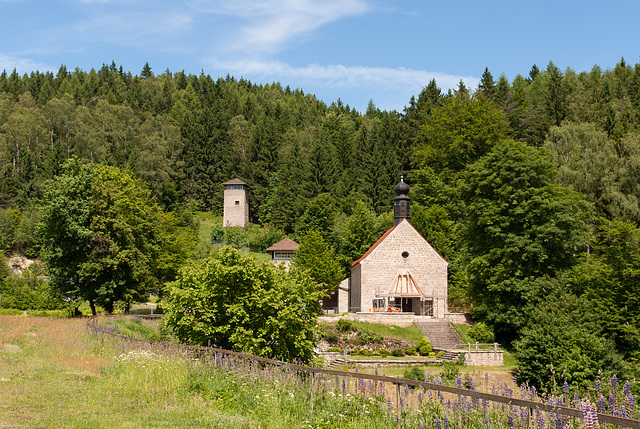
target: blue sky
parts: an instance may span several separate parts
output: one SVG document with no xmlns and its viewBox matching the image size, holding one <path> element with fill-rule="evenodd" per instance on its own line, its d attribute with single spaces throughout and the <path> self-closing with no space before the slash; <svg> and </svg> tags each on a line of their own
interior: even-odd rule
<svg viewBox="0 0 640 429">
<path fill-rule="evenodd" d="M 501 73 L 511 80 L 518 74 L 527 75 L 534 62 L 543 70 L 551 60 L 563 70 L 569 67 L 578 72 L 590 70 L 597 63 L 602 69 L 613 68 L 622 57 L 631 64 L 640 62 L 640 33 L 637 22 L 640 15 L 640 0 L 582 1 L 564 0 L 510 1 L 316 0 L 190 0 L 0 0 L 0 70 L 25 72 L 50 70 L 56 72 L 62 63 L 72 70 L 77 67 L 86 71 L 113 62 L 137 75 L 147 60 L 156 74 L 167 70 L 198 74 L 202 71 L 214 77 L 230 75 L 257 83 L 279 82 L 315 95 L 328 104 L 339 99 L 362 112 L 371 98 L 379 109 L 400 111 L 434 77 L 441 89 L 455 88 L 461 79 L 473 89 L 487 66 L 496 80 Z"/>
</svg>

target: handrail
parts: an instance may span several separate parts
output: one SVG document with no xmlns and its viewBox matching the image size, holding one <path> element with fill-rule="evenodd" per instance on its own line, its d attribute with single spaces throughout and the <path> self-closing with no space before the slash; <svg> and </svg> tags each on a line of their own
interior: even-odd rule
<svg viewBox="0 0 640 429">
<path fill-rule="evenodd" d="M 426 389 L 470 397 L 533 409 L 539 409 L 540 411 L 551 412 L 573 417 L 584 418 L 584 412 L 578 409 L 492 394 L 442 385 L 430 382 L 401 378 L 320 368 L 315 368 L 247 354 L 240 352 L 226 350 L 213 347 L 198 346 L 194 345 L 177 344 L 176 346 L 184 349 L 218 353 L 234 356 L 243 359 L 247 359 L 291 369 L 317 374 L 325 374 L 391 383 L 399 386 L 404 385 L 419 387 Z M 640 428 L 640 420 L 626 418 L 605 414 L 597 413 L 598 423 L 608 423 L 628 428 Z M 144 340 L 117 334 L 101 326 L 96 325 L 97 316 L 93 316 L 87 322 L 87 328 L 109 335 L 127 340 L 150 344 L 162 344 L 160 341 Z"/>
</svg>

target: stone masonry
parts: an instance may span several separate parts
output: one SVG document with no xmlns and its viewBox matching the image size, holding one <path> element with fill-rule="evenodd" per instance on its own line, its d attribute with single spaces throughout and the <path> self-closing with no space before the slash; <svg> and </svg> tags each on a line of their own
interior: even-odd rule
<svg viewBox="0 0 640 429">
<path fill-rule="evenodd" d="M 420 316 L 425 302 L 432 302 L 433 308 L 431 316 L 437 318 L 444 318 L 447 308 L 447 270 L 448 262 L 438 254 L 407 220 L 403 219 L 399 224 L 391 229 L 359 260 L 354 263 L 351 268 L 350 303 L 350 311 L 359 312 L 366 312 L 373 307 L 374 298 L 384 297 L 388 300 L 388 295 L 395 279 L 403 273 L 409 273 L 422 293 L 421 297 L 412 297 L 412 312 Z"/>
</svg>

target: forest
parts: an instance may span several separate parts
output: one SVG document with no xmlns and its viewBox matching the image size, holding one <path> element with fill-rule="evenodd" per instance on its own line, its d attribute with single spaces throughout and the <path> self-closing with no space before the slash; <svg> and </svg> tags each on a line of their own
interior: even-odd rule
<svg viewBox="0 0 640 429">
<path fill-rule="evenodd" d="M 4 73 L 0 74 L 0 252 L 38 258 L 52 241 L 42 224 L 56 198 L 55 178 L 67 173 L 80 193 L 110 195 L 100 180 L 143 183 L 155 205 L 152 215 L 162 230 L 155 232 L 151 254 L 165 262 L 163 274 L 147 279 L 145 285 L 172 280 L 179 265 L 199 255 L 180 243 L 177 257 L 163 247 L 162 234 L 194 226 L 189 214 L 200 210 L 222 215 L 223 182 L 238 177 L 249 184 L 252 228 L 269 238 L 286 235 L 300 241 L 310 232 L 317 231 L 347 276 L 347 267 L 364 253 L 392 223 L 393 188 L 402 175 L 411 188 L 413 225 L 448 262 L 451 305 L 470 306 L 474 318 L 490 326 L 496 338 L 516 353 L 522 378 L 540 386 L 551 382 L 555 371 L 573 384 L 582 384 L 606 372 L 629 378 L 640 375 L 640 136 L 640 64 L 631 65 L 623 59 L 606 70 L 597 65 L 588 71 L 561 70 L 552 62 L 542 69 L 535 65 L 510 81 L 485 69 L 478 87 L 442 91 L 432 79 L 401 111 L 381 111 L 371 100 L 365 112 L 359 112 L 338 100 L 328 105 L 306 92 L 276 83 L 258 84 L 242 79 L 170 72 L 154 73 L 147 62 L 136 76 L 113 63 L 88 71 L 61 66 L 58 72 Z M 93 190 L 82 188 L 85 179 L 95 184 Z M 91 280 L 105 273 L 96 267 Z M 146 288 L 126 298 L 134 301 Z M 221 241 L 226 231 L 213 231 Z"/>
</svg>

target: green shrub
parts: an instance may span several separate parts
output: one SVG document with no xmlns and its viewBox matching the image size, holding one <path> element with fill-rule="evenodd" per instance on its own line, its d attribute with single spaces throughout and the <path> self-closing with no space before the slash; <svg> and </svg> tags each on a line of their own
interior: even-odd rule
<svg viewBox="0 0 640 429">
<path fill-rule="evenodd" d="M 434 356 L 437 358 L 441 358 L 445 353 L 445 351 L 440 351 Z"/>
<path fill-rule="evenodd" d="M 403 349 L 398 348 L 391 350 L 391 354 L 396 357 L 404 357 L 405 355 L 405 353 Z"/>
<path fill-rule="evenodd" d="M 455 381 L 460 374 L 460 368 L 457 362 L 450 362 L 446 361 L 448 362 L 443 362 L 443 369 L 441 373 L 442 378 L 447 380 L 451 382 Z"/>
<path fill-rule="evenodd" d="M 337 322 L 337 329 L 341 332 L 352 332 L 357 330 L 354 325 L 352 321 L 345 319 L 339 319 Z"/>
<path fill-rule="evenodd" d="M 429 358 L 434 358 L 436 357 L 436 353 L 434 352 L 430 352 L 428 355 Z"/>
<path fill-rule="evenodd" d="M 339 339 L 338 334 L 335 332 L 331 330 L 325 330 L 323 333 L 323 337 L 327 342 L 331 344 L 335 344 L 338 343 Z"/>
<path fill-rule="evenodd" d="M 367 331 L 359 330 L 357 334 L 359 340 L 364 344 L 381 344 L 383 341 L 383 336 L 372 333 Z"/>
<path fill-rule="evenodd" d="M 416 348 L 412 346 L 411 346 L 409 347 L 408 347 L 404 350 L 405 354 L 409 356 L 413 356 L 417 354 Z"/>
<path fill-rule="evenodd" d="M 363 356 L 373 356 L 373 352 L 371 350 L 367 349 L 361 349 L 363 350 L 359 353 Z"/>
<path fill-rule="evenodd" d="M 52 310 L 64 308 L 62 297 L 53 287 L 50 283 L 38 275 L 38 273 L 25 272 L 25 277 L 10 275 L 0 282 L 0 308 L 11 308 L 21 310 Z"/>
<path fill-rule="evenodd" d="M 421 368 L 417 366 L 412 366 L 410 367 L 405 369 L 403 373 L 403 378 L 419 381 L 425 381 L 425 371 Z"/>
<path fill-rule="evenodd" d="M 331 347 L 326 351 L 329 352 L 341 352 L 340 348 L 336 347 Z"/>
<path fill-rule="evenodd" d="M 391 356 L 391 352 L 387 351 L 389 350 L 382 349 L 378 349 L 375 354 L 376 354 L 382 357 L 386 357 Z"/>
<path fill-rule="evenodd" d="M 494 343 L 494 333 L 492 328 L 483 322 L 480 322 L 469 328 L 467 332 L 470 337 L 477 342 L 482 343 Z"/>
<path fill-rule="evenodd" d="M 419 354 L 424 356 L 428 356 L 433 350 L 433 348 L 428 338 L 424 337 L 416 344 L 416 348 Z"/>
</svg>

